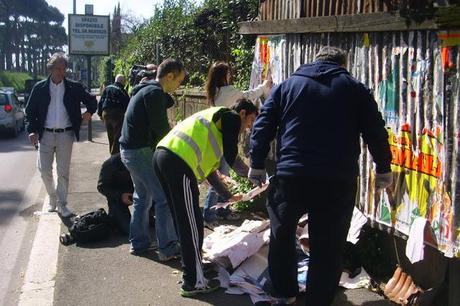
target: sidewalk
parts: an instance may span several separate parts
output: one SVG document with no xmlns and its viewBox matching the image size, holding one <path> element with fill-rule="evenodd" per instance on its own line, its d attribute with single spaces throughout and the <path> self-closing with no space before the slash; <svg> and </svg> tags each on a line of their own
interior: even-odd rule
<svg viewBox="0 0 460 306">
<path fill-rule="evenodd" d="M 129 245 L 126 237 L 113 235 L 111 239 L 98 243 L 86 244 L 82 246 L 73 245 L 67 246 L 60 245 L 54 299 L 54 305 L 214 305 L 237 305 L 241 306 L 252 305 L 248 295 L 238 296 L 225 294 L 223 289 L 211 294 L 201 295 L 194 299 L 187 299 L 180 296 L 178 283 L 181 279 L 180 263 L 178 260 L 166 263 L 157 262 L 156 254 L 150 258 L 138 257 L 129 254 Z M 81 141 L 74 145 L 71 167 L 71 172 L 69 194 L 69 206 L 78 214 L 86 213 L 100 207 L 107 209 L 105 198 L 97 192 L 96 186 L 100 167 L 103 161 L 109 157 L 107 137 L 102 122 L 93 116 L 93 142 L 84 141 L 87 137 L 86 124 L 81 131 Z M 365 289 L 339 291 L 334 306 L 354 305 L 381 306 L 392 305 L 375 294 Z M 62 232 L 66 232 L 66 227 L 62 224 Z M 302 300 L 298 305 L 304 304 Z"/>
</svg>

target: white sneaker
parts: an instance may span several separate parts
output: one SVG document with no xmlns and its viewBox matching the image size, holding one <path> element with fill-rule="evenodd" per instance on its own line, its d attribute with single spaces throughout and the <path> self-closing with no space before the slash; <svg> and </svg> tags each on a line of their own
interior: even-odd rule
<svg viewBox="0 0 460 306">
<path fill-rule="evenodd" d="M 55 212 L 56 210 L 56 203 L 54 203 L 50 201 L 47 205 L 47 206 L 46 210 L 49 212 Z"/>
<path fill-rule="evenodd" d="M 57 211 L 59 215 L 65 218 L 69 217 L 75 214 L 66 206 L 60 205 L 57 207 Z"/>
</svg>

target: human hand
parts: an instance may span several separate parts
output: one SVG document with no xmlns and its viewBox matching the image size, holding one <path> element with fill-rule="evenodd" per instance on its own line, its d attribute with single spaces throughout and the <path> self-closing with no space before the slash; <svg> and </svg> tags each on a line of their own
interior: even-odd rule
<svg viewBox="0 0 460 306">
<path fill-rule="evenodd" d="M 121 201 L 127 206 L 129 206 L 133 204 L 132 197 L 132 193 L 122 193 L 121 196 Z"/>
<path fill-rule="evenodd" d="M 221 172 L 217 170 L 216 172 L 219 179 L 220 180 L 227 186 L 232 186 L 236 184 L 236 183 L 231 177 L 221 173 Z"/>
<path fill-rule="evenodd" d="M 266 170 L 264 169 L 256 169 L 250 168 L 248 174 L 248 178 L 254 185 L 261 186 L 265 183 L 266 183 L 267 177 Z"/>
<path fill-rule="evenodd" d="M 393 176 L 392 172 L 388 172 L 386 173 L 377 173 L 375 179 L 375 187 L 377 191 L 379 190 L 388 188 L 392 184 L 393 180 Z"/>
<path fill-rule="evenodd" d="M 86 112 L 82 114 L 82 121 L 86 122 L 90 120 L 92 116 L 92 114 L 88 112 Z"/>
<path fill-rule="evenodd" d="M 241 200 L 243 196 L 244 195 L 242 195 L 238 193 L 239 194 L 234 194 L 230 199 L 229 198 L 227 202 L 228 202 L 232 203 L 241 201 Z"/>
<path fill-rule="evenodd" d="M 36 149 L 38 146 L 38 134 L 36 133 L 30 133 L 28 136 L 31 143 Z"/>
</svg>

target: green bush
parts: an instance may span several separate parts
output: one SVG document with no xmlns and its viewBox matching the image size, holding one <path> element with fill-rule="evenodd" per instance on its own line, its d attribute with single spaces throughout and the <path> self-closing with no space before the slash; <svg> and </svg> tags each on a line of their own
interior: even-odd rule
<svg viewBox="0 0 460 306">
<path fill-rule="evenodd" d="M 106 56 L 108 57 L 103 57 L 100 61 L 98 67 L 99 77 L 98 82 L 100 87 L 102 85 L 107 86 L 112 83 L 113 83 L 114 79 L 113 68 L 114 70 L 113 58 L 110 56 Z"/>
<path fill-rule="evenodd" d="M 26 89 L 24 87 L 25 85 L 25 80 L 32 78 L 30 74 L 23 72 L 13 72 L 1 71 L 0 74 L 0 86 L 3 87 L 13 87 L 18 92 L 22 92 Z"/>
<path fill-rule="evenodd" d="M 232 186 L 231 192 L 234 194 L 238 193 L 240 194 L 244 194 L 251 190 L 253 187 L 252 183 L 247 179 L 248 178 L 238 176 L 232 169 L 230 172 L 230 176 L 237 184 L 236 186 Z M 252 200 L 248 201 L 240 201 L 233 205 L 233 208 L 238 212 L 246 211 L 250 210 L 251 207 L 254 201 L 255 200 Z"/>
<path fill-rule="evenodd" d="M 258 13 L 259 0 L 205 0 L 199 7 L 191 0 L 164 0 L 162 5 L 155 8 L 154 15 L 146 25 L 138 29 L 130 38 L 128 42 L 121 50 L 115 62 L 115 71 L 126 75 L 131 65 L 136 64 L 158 63 L 167 58 L 177 58 L 183 62 L 188 72 L 187 84 L 193 86 L 203 86 L 210 64 L 217 60 L 223 60 L 231 63 L 234 69 L 234 84 L 242 89 L 247 89 L 249 82 L 255 39 L 254 35 L 238 35 L 238 22 L 254 19 Z"/>
</svg>

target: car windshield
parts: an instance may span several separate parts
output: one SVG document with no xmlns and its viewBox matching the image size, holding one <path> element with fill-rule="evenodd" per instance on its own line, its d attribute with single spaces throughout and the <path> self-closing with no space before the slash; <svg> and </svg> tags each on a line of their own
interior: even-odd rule
<svg viewBox="0 0 460 306">
<path fill-rule="evenodd" d="M 0 105 L 5 105 L 9 104 L 8 101 L 7 95 L 5 94 L 1 94 L 0 92 Z"/>
</svg>

